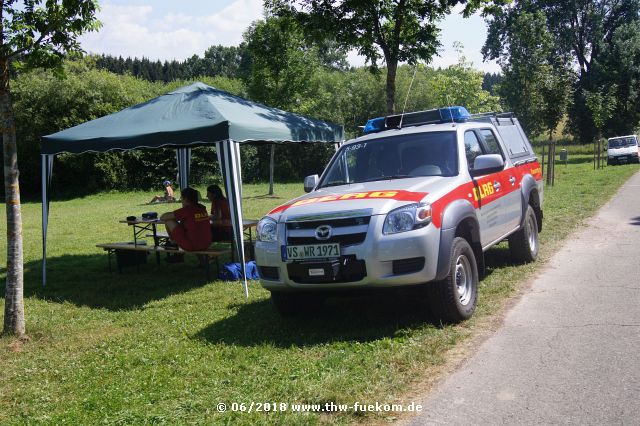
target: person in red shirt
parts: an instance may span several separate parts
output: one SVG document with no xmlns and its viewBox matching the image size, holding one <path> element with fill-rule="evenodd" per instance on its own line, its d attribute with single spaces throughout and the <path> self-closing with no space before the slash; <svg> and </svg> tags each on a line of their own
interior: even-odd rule
<svg viewBox="0 0 640 426">
<path fill-rule="evenodd" d="M 228 241 L 232 239 L 232 232 L 230 208 L 228 200 L 225 198 L 221 189 L 218 185 L 210 185 L 207 189 L 207 197 L 211 202 L 211 225 L 212 241 Z"/>
<path fill-rule="evenodd" d="M 164 221 L 170 239 L 185 251 L 195 251 L 207 249 L 211 243 L 211 231 L 208 214 L 205 207 L 198 202 L 198 192 L 192 188 L 186 188 L 181 191 L 181 199 L 183 207 L 172 212 L 168 212 L 161 215 L 160 220 Z"/>
</svg>

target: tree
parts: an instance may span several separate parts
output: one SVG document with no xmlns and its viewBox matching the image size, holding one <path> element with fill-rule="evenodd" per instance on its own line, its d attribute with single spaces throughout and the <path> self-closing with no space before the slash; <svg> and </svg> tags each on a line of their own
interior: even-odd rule
<svg viewBox="0 0 640 426">
<path fill-rule="evenodd" d="M 270 16 L 266 20 L 255 22 L 244 34 L 245 45 L 251 60 L 248 74 L 244 76 L 250 98 L 277 108 L 298 112 L 301 103 L 306 97 L 308 83 L 319 66 L 318 54 L 316 49 L 307 45 L 300 27 L 297 22 L 287 16 L 279 17 Z M 270 160 L 270 181 L 269 194 L 273 194 L 273 181 L 274 145 L 271 145 Z"/>
<path fill-rule="evenodd" d="M 213 77 L 218 76 L 222 76 L 230 78 L 236 78 L 240 75 L 240 70 L 243 58 L 246 53 L 244 44 L 238 47 L 232 46 L 226 47 L 226 46 L 217 45 L 210 47 L 205 51 L 203 61 L 203 72 L 195 75 L 205 75 Z"/>
<path fill-rule="evenodd" d="M 458 54 L 458 63 L 436 71 L 431 80 L 431 85 L 430 90 L 435 99 L 435 104 L 431 107 L 440 107 L 450 105 L 462 105 L 474 113 L 500 111 L 499 98 L 482 89 L 484 77 L 483 73 L 473 69 L 471 62 L 467 60 L 463 53 L 463 47 L 461 43 L 455 42 L 454 47 Z"/>
<path fill-rule="evenodd" d="M 601 56 L 596 65 L 594 80 L 595 86 L 616 86 L 616 93 L 611 93 L 615 107 L 614 111 L 603 126 L 608 136 L 626 135 L 634 132 L 634 128 L 640 123 L 640 70 L 640 20 L 620 26 L 615 30 L 610 47 Z M 594 120 L 595 127 L 598 127 Z"/>
<path fill-rule="evenodd" d="M 395 113 L 396 75 L 399 63 L 406 62 L 412 65 L 420 61 L 428 62 L 437 54 L 439 29 L 436 23 L 447 14 L 452 6 L 459 4 L 466 4 L 464 11 L 465 17 L 483 5 L 488 9 L 497 4 L 503 4 L 505 0 L 443 0 L 439 1 L 423 0 L 385 0 L 375 1 L 341 0 L 265 0 L 266 8 L 282 15 L 292 14 L 303 26 L 306 32 L 324 38 L 329 34 L 335 37 L 336 41 L 347 48 L 353 48 L 369 62 L 372 70 L 377 71 L 379 61 L 383 59 L 386 64 L 386 92 L 387 114 Z"/>
<path fill-rule="evenodd" d="M 585 91 L 584 94 L 585 103 L 590 113 L 597 132 L 594 142 L 594 146 L 598 147 L 594 151 L 597 157 L 597 167 L 600 168 L 600 146 L 602 130 L 605 124 L 612 116 L 615 105 L 615 97 L 611 94 L 616 92 L 617 88 L 615 85 L 608 88 L 601 87 L 591 91 Z M 596 167 L 596 163 L 594 160 L 594 168 Z"/>
<path fill-rule="evenodd" d="M 522 13 L 543 14 L 546 21 L 546 30 L 551 38 L 554 52 L 561 57 L 569 57 L 577 72 L 573 90 L 573 99 L 570 114 L 572 128 L 584 141 L 591 141 L 597 130 L 590 110 L 586 103 L 585 93 L 596 91 L 598 87 L 616 84 L 620 92 L 618 96 L 630 95 L 623 101 L 628 105 L 629 97 L 634 102 L 633 90 L 628 91 L 630 76 L 630 67 L 637 69 L 639 61 L 628 55 L 622 55 L 629 60 L 623 61 L 613 53 L 617 46 L 627 50 L 630 46 L 623 41 L 633 36 L 640 18 L 640 3 L 636 0 L 577 0 L 573 1 L 553 0 L 520 0 L 496 10 L 489 21 L 489 34 L 485 48 L 499 40 L 499 35 L 522 32 L 518 27 L 518 15 Z M 618 105 L 626 111 L 631 110 L 623 105 Z M 515 64 L 519 61 L 515 59 L 510 62 Z M 610 120 L 604 127 L 612 125 Z M 620 102 L 619 96 L 615 103 Z"/>
<path fill-rule="evenodd" d="M 506 107 L 518 115 L 527 133 L 538 135 L 547 130 L 552 134 L 565 113 L 572 93 L 573 76 L 569 56 L 557 51 L 553 36 L 548 28 L 546 15 L 530 1 L 520 1 L 516 6 L 506 12 L 496 16 L 490 26 L 488 35 L 483 51 L 485 58 L 497 59 L 502 69 L 503 75 L 498 91 Z"/>
<path fill-rule="evenodd" d="M 99 23 L 94 16 L 98 6 L 96 0 L 72 0 L 58 1 L 26 0 L 19 2 L 8 0 L 0 0 L 0 20 L 2 27 L 0 34 L 0 102 L 4 156 L 4 174 L 7 222 L 7 273 L 5 291 L 4 333 L 21 337 L 25 335 L 25 329 L 23 295 L 23 263 L 22 230 L 16 133 L 10 86 L 12 65 L 24 68 L 45 67 L 61 69 L 62 59 L 67 52 L 80 51 L 78 36 L 87 31 L 98 29 Z"/>
</svg>

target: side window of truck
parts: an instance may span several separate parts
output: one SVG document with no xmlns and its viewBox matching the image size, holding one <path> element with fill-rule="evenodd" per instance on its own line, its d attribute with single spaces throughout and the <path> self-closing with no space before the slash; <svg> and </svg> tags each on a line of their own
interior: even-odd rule
<svg viewBox="0 0 640 426">
<path fill-rule="evenodd" d="M 487 150 L 486 154 L 496 154 L 501 155 L 504 160 L 504 156 L 501 150 L 498 142 L 493 132 L 489 129 L 480 129 L 480 133 L 484 142 L 486 150 Z"/>
<path fill-rule="evenodd" d="M 477 156 L 482 155 L 482 149 L 479 142 L 475 132 L 471 131 L 466 131 L 464 137 L 465 152 L 469 170 L 473 169 L 474 161 Z"/>
</svg>

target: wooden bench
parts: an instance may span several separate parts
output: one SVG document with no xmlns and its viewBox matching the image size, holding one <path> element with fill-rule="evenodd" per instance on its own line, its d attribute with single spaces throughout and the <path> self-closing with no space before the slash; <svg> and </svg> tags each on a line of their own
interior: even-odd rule
<svg viewBox="0 0 640 426">
<path fill-rule="evenodd" d="M 153 233 L 149 233 L 145 235 L 148 238 L 154 238 L 155 244 L 162 244 L 170 239 L 168 233 L 162 232 L 156 232 L 155 235 Z M 244 240 L 245 250 L 245 259 L 255 259 L 255 254 L 253 240 Z M 214 241 L 214 243 L 226 244 L 230 244 L 231 257 L 231 261 L 234 262 L 236 261 L 236 255 L 235 244 L 233 240 Z"/>
<path fill-rule="evenodd" d="M 109 271 L 111 271 L 111 254 L 114 253 L 118 256 L 118 252 L 124 252 L 128 251 L 143 254 L 138 260 L 144 259 L 146 263 L 146 253 L 156 253 L 158 262 L 160 253 L 177 254 L 188 254 L 201 255 L 206 257 L 205 267 L 207 279 L 211 280 L 210 262 L 211 258 L 215 261 L 218 274 L 220 270 L 218 258 L 223 255 L 231 253 L 231 250 L 210 249 L 197 251 L 185 251 L 181 249 L 166 249 L 165 247 L 128 242 L 121 242 L 117 243 L 113 243 L 97 244 L 96 247 L 104 249 L 108 253 L 109 265 Z M 122 260 L 117 259 L 118 269 L 121 274 L 123 265 Z M 139 268 L 139 263 L 134 262 Z"/>
</svg>

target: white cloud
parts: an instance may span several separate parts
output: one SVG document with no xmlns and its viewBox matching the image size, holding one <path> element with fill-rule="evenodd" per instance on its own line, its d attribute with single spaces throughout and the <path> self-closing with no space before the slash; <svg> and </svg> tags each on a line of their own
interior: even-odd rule
<svg viewBox="0 0 640 426">
<path fill-rule="evenodd" d="M 169 60 L 174 59 L 183 60 L 195 54 L 201 56 L 207 48 L 213 45 L 237 46 L 242 40 L 242 34 L 254 21 L 263 18 L 263 9 L 262 0 L 233 0 L 226 7 L 211 14 L 186 13 L 178 10 L 159 14 L 158 4 L 153 2 L 157 6 L 126 6 L 107 1 L 103 5 L 98 17 L 104 25 L 99 32 L 87 34 L 80 39 L 84 50 L 93 53 L 103 53 L 117 56 Z M 434 57 L 431 66 L 444 67 L 457 62 L 457 57 L 451 46 L 454 40 L 461 40 L 464 45 L 464 53 L 474 66 L 485 71 L 498 72 L 500 67 L 494 62 L 484 63 L 479 51 L 486 36 L 486 28 L 482 18 L 477 15 L 465 20 L 461 17 L 457 8 L 442 23 L 442 39 L 443 49 L 440 57 Z M 353 51 L 348 54 L 348 61 L 355 66 L 365 65 L 365 60 Z"/>
<path fill-rule="evenodd" d="M 255 20 L 262 18 L 262 0 L 236 0 L 220 11 L 207 16 L 194 16 L 182 13 L 168 13 L 162 16 L 154 16 L 153 6 L 121 6 L 105 2 L 98 16 L 103 25 L 99 32 L 87 34 L 81 38 L 82 47 L 88 52 L 109 54 L 126 57 L 144 57 L 154 60 L 183 60 L 195 54 L 201 56 L 208 47 L 217 44 L 232 46 L 241 43 L 243 31 Z"/>
</svg>

